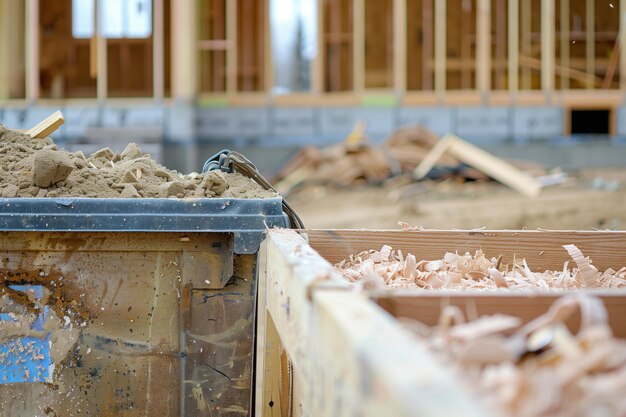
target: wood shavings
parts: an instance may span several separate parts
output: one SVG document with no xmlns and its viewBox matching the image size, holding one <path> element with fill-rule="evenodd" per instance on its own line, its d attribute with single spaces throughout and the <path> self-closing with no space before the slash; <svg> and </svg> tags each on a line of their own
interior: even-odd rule
<svg viewBox="0 0 626 417">
<path fill-rule="evenodd" d="M 626 399 L 623 394 L 626 389 L 626 341 L 613 337 L 602 301 L 591 296 L 567 296 L 557 300 L 547 313 L 525 326 L 515 316 L 484 316 L 474 321 L 465 322 L 461 311 L 443 311 L 439 326 L 429 327 L 418 322 L 406 327 L 426 343 L 433 354 L 452 368 L 466 388 L 494 414 L 509 417 L 534 416 L 553 417 L 602 415 L 607 416 L 626 416 Z M 564 322 L 579 309 L 584 323 L 577 334 L 572 334 Z M 451 313 L 456 318 L 450 321 Z"/>
<path fill-rule="evenodd" d="M 366 275 L 370 286 L 374 283 L 383 283 L 386 288 L 436 289 L 455 290 L 481 290 L 485 291 L 506 290 L 540 290 L 547 291 L 586 288 L 619 288 L 626 287 L 626 266 L 618 270 L 608 269 L 600 273 L 575 245 L 565 245 L 564 248 L 577 266 L 569 269 L 569 262 L 565 259 L 562 270 L 532 271 L 525 259 L 513 259 L 512 264 L 502 264 L 502 254 L 497 257 L 487 257 L 480 249 L 473 254 L 446 253 L 442 259 L 429 260 L 421 259 L 410 253 L 405 255 L 399 250 L 394 250 L 385 244 L 380 250 L 371 250 L 362 252 L 340 262 L 336 266 L 348 281 L 357 282 L 365 280 Z"/>
<path fill-rule="evenodd" d="M 579 249 L 574 245 L 564 245 L 564 247 L 572 258 L 576 263 L 578 267 L 578 272 L 576 275 L 576 279 L 580 282 L 581 286 L 597 286 L 598 270 L 592 265 L 589 259 L 585 257 Z"/>
</svg>

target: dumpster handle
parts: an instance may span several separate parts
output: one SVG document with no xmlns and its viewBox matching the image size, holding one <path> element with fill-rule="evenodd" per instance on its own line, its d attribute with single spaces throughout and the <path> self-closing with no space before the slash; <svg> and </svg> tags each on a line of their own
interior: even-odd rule
<svg viewBox="0 0 626 417">
<path fill-rule="evenodd" d="M 202 172 L 207 172 L 220 169 L 219 170 L 230 173 L 237 172 L 255 181 L 265 189 L 279 193 L 259 172 L 255 165 L 243 155 L 238 152 L 224 149 L 205 161 Z M 291 227 L 295 229 L 304 229 L 305 227 L 303 222 L 288 202 L 283 198 L 282 204 L 284 212 L 286 213 L 290 221 Z"/>
</svg>

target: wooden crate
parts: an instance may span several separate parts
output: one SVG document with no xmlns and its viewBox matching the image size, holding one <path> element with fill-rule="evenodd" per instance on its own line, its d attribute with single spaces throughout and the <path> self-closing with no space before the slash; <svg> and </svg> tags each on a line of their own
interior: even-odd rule
<svg viewBox="0 0 626 417">
<path fill-rule="evenodd" d="M 527 321 L 545 312 L 551 303 L 564 292 L 526 292 L 487 294 L 444 291 L 417 292 L 408 290 L 385 290 L 366 293 L 353 291 L 332 265 L 351 254 L 370 249 L 378 249 L 384 244 L 412 253 L 419 259 L 439 259 L 448 251 L 470 252 L 482 249 L 488 257 L 503 255 L 503 263 L 523 256 L 533 270 L 561 269 L 568 256 L 562 245 L 575 244 L 601 270 L 611 267 L 617 270 L 626 264 L 626 232 L 522 231 L 364 231 L 312 230 L 301 232 L 289 230 L 271 230 L 261 253 L 260 288 L 258 308 L 256 415 L 271 416 L 489 416 L 488 412 L 457 383 L 450 370 L 435 360 L 422 343 L 401 325 L 397 318 L 409 317 L 434 325 L 443 303 L 457 304 L 462 308 L 470 306 L 480 314 L 501 313 L 515 315 Z M 588 290 L 602 298 L 607 308 L 614 334 L 626 338 L 626 325 L 618 319 L 626 312 L 626 290 Z M 576 318 L 569 325 L 576 326 Z"/>
</svg>

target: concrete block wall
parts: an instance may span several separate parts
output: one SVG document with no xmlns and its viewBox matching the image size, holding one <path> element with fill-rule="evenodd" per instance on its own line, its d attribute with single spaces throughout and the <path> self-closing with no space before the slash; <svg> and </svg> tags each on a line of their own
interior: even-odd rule
<svg viewBox="0 0 626 417">
<path fill-rule="evenodd" d="M 284 158 L 297 147 L 310 144 L 323 145 L 343 140 L 360 119 L 366 123 L 366 133 L 373 141 L 380 142 L 396 129 L 404 126 L 421 125 L 438 134 L 455 133 L 502 156 L 534 160 L 550 165 L 568 167 L 587 163 L 588 166 L 626 165 L 626 106 L 617 109 L 618 139 L 592 144 L 562 140 L 565 118 L 565 109 L 556 107 L 279 107 L 205 108 L 173 103 L 167 104 L 156 102 L 152 104 L 121 106 L 61 106 L 67 122 L 53 135 L 61 145 L 71 149 L 87 148 L 86 134 L 93 128 L 105 128 L 98 135 L 106 140 L 106 128 L 114 128 L 118 138 L 101 146 L 112 146 L 113 141 L 124 141 L 124 128 L 137 131 L 147 127 L 162 132 L 163 153 L 153 150 L 167 166 L 184 171 L 197 170 L 203 160 L 222 148 L 244 149 L 249 152 L 257 152 L 262 159 L 280 153 Z M 0 107 L 0 123 L 19 129 L 28 129 L 59 108 L 47 106 Z M 89 143 L 92 149 L 95 141 Z"/>
<path fill-rule="evenodd" d="M 320 144 L 341 140 L 352 130 L 358 120 L 366 122 L 366 134 L 375 141 L 382 141 L 392 132 L 403 126 L 421 125 L 438 134 L 455 133 L 475 143 L 484 144 L 508 142 L 513 141 L 523 143 L 530 141 L 545 140 L 563 135 L 565 119 L 563 109 L 549 107 L 301 107 L 295 108 L 240 108 L 196 109 L 196 135 L 202 140 L 253 140 L 269 146 L 285 144 L 288 138 L 294 144 Z M 622 117 L 621 122 L 626 132 L 626 119 Z"/>
</svg>

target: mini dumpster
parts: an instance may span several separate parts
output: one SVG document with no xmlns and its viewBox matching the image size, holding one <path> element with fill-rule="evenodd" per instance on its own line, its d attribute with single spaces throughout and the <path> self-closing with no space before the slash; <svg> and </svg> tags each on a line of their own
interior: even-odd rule
<svg viewBox="0 0 626 417">
<path fill-rule="evenodd" d="M 600 271 L 626 272 L 626 233 L 622 231 L 573 231 L 407 230 L 403 231 L 369 230 L 270 230 L 261 250 L 267 262 L 260 275 L 257 359 L 256 413 L 262 416 L 444 416 L 557 415 L 559 403 L 575 404 L 554 393 L 558 378 L 548 378 L 538 385 L 554 399 L 546 413 L 500 414 L 472 389 L 480 383 L 477 372 L 464 374 L 415 332 L 438 324 L 443 306 L 480 316 L 506 315 L 516 318 L 521 325 L 536 320 L 563 297 L 592 296 L 604 305 L 603 312 L 592 319 L 581 312 L 564 318 L 563 324 L 574 333 L 593 320 L 608 325 L 600 330 L 621 339 L 626 338 L 626 291 L 625 287 L 519 291 L 422 290 L 378 287 L 366 290 L 349 282 L 334 265 L 347 257 L 387 245 L 419 259 L 441 259 L 448 252 L 466 253 L 480 250 L 500 258 L 504 264 L 523 258 L 531 268 L 539 270 L 561 270 L 568 255 L 562 245 L 576 245 Z M 588 403 L 603 411 L 580 413 L 575 415 L 624 415 L 624 411 L 612 412 L 608 400 L 620 398 L 607 383 L 598 390 L 600 401 Z M 618 366 L 602 368 L 599 363 L 611 355 L 584 352 L 577 359 L 594 356 L 598 359 L 590 369 L 596 374 L 618 374 Z M 519 379 L 488 385 L 491 392 L 498 393 L 498 387 L 506 387 L 509 392 L 530 392 Z M 547 345 L 543 345 L 536 351 L 524 350 L 524 356 L 540 353 Z M 614 357 L 623 358 L 625 346 L 617 353 Z M 576 368 L 573 362 L 564 361 L 566 367 Z M 593 385 L 585 376 L 578 381 L 589 381 L 589 392 Z M 596 348 L 600 343 L 588 343 Z"/>
<path fill-rule="evenodd" d="M 254 199 L 100 199 L 78 198 L 58 199 L 0 199 L 0 417 L 37 416 L 192 416 L 249 415 L 252 398 L 252 377 L 257 280 L 256 275 L 258 249 L 265 228 L 289 225 L 280 198 Z"/>
</svg>

